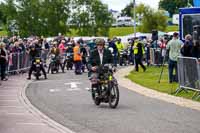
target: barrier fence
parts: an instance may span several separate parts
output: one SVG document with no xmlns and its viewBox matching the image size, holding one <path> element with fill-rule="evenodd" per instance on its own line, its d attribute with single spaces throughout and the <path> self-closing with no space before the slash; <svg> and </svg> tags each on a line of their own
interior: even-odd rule
<svg viewBox="0 0 200 133">
<path fill-rule="evenodd" d="M 177 94 L 183 90 L 187 92 L 187 90 L 191 90 L 195 91 L 193 98 L 196 97 L 197 99 L 200 98 L 200 66 L 199 62 L 197 58 L 187 57 L 179 57 L 178 60 L 177 65 L 178 69 L 178 73 L 179 87 L 176 91 L 176 95 Z"/>
<path fill-rule="evenodd" d="M 6 71 L 7 74 L 16 73 L 24 72 L 25 71 L 29 69 L 31 64 L 30 58 L 29 54 L 25 52 L 20 52 L 22 53 L 11 53 L 8 55 L 8 59 Z"/>
<path fill-rule="evenodd" d="M 164 53 L 163 49 L 159 48 L 150 48 L 150 64 L 153 65 L 162 65 L 163 64 L 163 60 L 166 54 L 167 53 Z M 166 62 L 166 59 L 165 60 Z"/>
</svg>

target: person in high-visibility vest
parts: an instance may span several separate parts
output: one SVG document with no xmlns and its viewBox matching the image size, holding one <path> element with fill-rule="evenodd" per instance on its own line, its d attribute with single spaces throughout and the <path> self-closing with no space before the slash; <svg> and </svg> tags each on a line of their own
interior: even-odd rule
<svg viewBox="0 0 200 133">
<path fill-rule="evenodd" d="M 124 49 L 124 44 L 122 43 L 120 37 L 116 43 L 116 45 L 118 52 L 118 53 L 122 50 Z"/>
<path fill-rule="evenodd" d="M 135 62 L 135 71 L 139 71 L 139 69 L 138 65 L 140 65 L 143 69 L 144 73 L 146 71 L 146 67 L 144 66 L 142 62 L 143 56 L 145 53 L 144 48 L 142 42 L 141 42 L 137 40 L 136 39 L 133 47 L 134 48 Z"/>
<path fill-rule="evenodd" d="M 120 38 L 119 38 L 116 43 L 115 42 L 117 49 L 117 53 L 118 61 L 120 64 L 120 53 L 124 48 L 124 44 L 122 43 Z"/>
<path fill-rule="evenodd" d="M 80 42 L 78 40 L 77 43 L 76 42 L 74 49 L 73 47 L 74 58 L 73 56 L 75 67 L 75 74 L 82 74 L 81 70 L 82 64 L 82 55 L 80 46 Z"/>
</svg>

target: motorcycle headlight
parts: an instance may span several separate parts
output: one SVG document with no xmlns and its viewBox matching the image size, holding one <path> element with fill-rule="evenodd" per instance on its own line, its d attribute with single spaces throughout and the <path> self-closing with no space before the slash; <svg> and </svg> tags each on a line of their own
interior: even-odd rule
<svg viewBox="0 0 200 133">
<path fill-rule="evenodd" d="M 110 64 L 109 67 L 110 71 L 112 68 L 112 66 Z"/>
<path fill-rule="evenodd" d="M 50 57 L 55 58 L 55 55 L 54 54 Z"/>
<path fill-rule="evenodd" d="M 40 63 L 40 59 L 36 59 L 36 63 Z"/>
</svg>

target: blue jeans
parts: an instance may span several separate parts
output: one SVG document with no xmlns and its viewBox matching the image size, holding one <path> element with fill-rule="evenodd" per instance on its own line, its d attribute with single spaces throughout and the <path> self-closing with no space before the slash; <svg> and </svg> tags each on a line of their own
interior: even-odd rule
<svg viewBox="0 0 200 133">
<path fill-rule="evenodd" d="M 113 62 L 116 67 L 118 62 L 118 57 L 117 53 L 114 53 L 114 62 Z"/>
<path fill-rule="evenodd" d="M 82 62 L 83 61 L 74 61 L 75 69 L 75 74 L 81 74 Z"/>
<path fill-rule="evenodd" d="M 169 60 L 168 64 L 169 63 L 168 69 L 169 71 L 169 82 L 171 83 L 175 81 L 176 82 L 178 82 L 178 76 L 177 65 L 177 61 L 174 61 L 170 59 Z M 173 71 L 175 68 L 175 75 L 173 75 Z"/>
</svg>

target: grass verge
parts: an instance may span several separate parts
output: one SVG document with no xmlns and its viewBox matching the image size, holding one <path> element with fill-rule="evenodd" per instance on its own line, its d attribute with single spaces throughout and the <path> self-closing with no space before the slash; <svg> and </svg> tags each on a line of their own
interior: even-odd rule
<svg viewBox="0 0 200 133">
<path fill-rule="evenodd" d="M 153 66 L 149 66 L 151 67 L 148 67 L 146 72 L 143 72 L 141 68 L 139 72 L 131 71 L 131 73 L 127 76 L 125 77 L 136 83 L 140 85 L 157 91 L 165 93 L 172 95 L 174 95 L 173 93 L 175 92 L 178 86 L 178 84 L 176 83 L 169 84 L 168 81 L 168 68 L 165 66 L 163 70 L 164 70 L 162 75 L 161 78 L 160 83 L 158 83 L 158 82 L 162 67 Z M 193 91 L 188 91 L 188 93 L 187 93 L 183 91 L 178 94 L 177 95 L 177 96 L 189 99 L 192 99 L 192 97 L 194 93 Z"/>
</svg>

